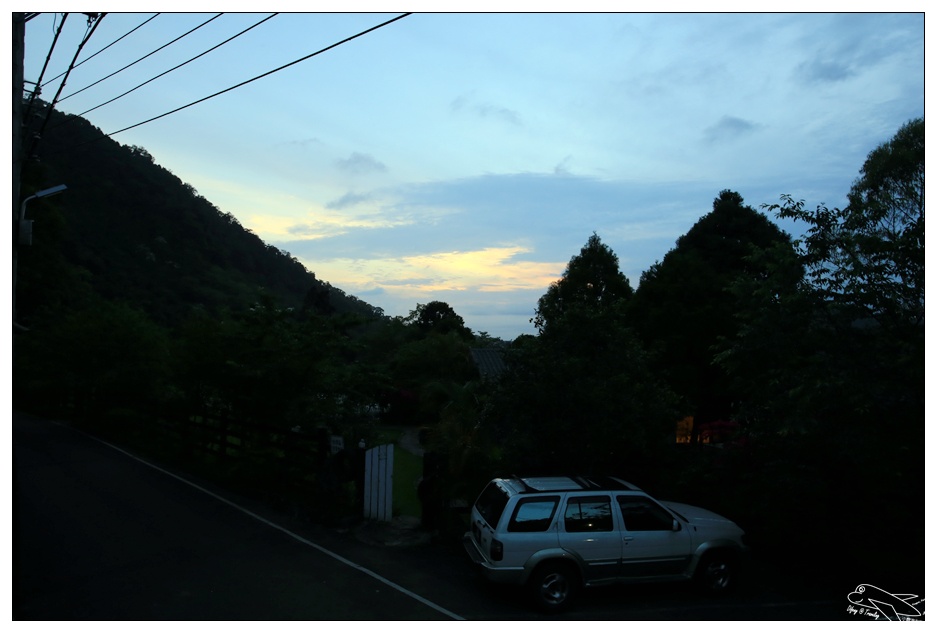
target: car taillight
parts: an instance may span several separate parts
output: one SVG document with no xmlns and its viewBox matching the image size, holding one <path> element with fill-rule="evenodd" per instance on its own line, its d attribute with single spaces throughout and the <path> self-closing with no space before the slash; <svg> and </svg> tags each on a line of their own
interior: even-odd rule
<svg viewBox="0 0 936 632">
<path fill-rule="evenodd" d="M 490 548 L 490 554 L 492 561 L 501 561 L 503 558 L 503 544 L 499 541 L 492 538 Z"/>
</svg>

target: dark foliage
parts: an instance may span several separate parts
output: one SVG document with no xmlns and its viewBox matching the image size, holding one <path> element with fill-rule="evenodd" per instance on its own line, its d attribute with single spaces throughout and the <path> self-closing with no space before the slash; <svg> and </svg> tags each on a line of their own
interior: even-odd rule
<svg viewBox="0 0 936 632">
<path fill-rule="evenodd" d="M 27 261 L 28 249 L 23 247 L 20 280 L 23 287 L 18 303 L 19 321 L 26 326 L 52 306 L 43 299 L 62 300 L 60 292 L 38 291 L 68 278 L 82 279 L 101 299 L 127 301 L 142 310 L 161 326 L 178 326 L 196 306 L 216 315 L 229 310 L 244 310 L 268 294 L 284 307 L 327 313 L 331 311 L 376 316 L 379 310 L 315 278 L 301 263 L 284 251 L 266 244 L 229 214 L 220 210 L 169 171 L 155 163 L 151 155 L 141 147 L 119 145 L 83 119 L 53 112 L 45 133 L 24 169 L 24 193 L 63 182 L 69 187 L 65 195 L 32 205 L 30 215 L 35 219 L 36 247 L 52 257 L 36 256 Z"/>
<path fill-rule="evenodd" d="M 708 423 L 731 419 L 738 398 L 730 387 L 728 376 L 722 367 L 713 362 L 717 351 L 713 348 L 721 339 L 733 337 L 742 323 L 738 320 L 739 298 L 730 290 L 738 277 L 760 278 L 767 273 L 768 261 L 751 257 L 754 252 L 790 249 L 790 238 L 765 216 L 746 205 L 738 193 L 725 190 L 714 200 L 712 211 L 704 216 L 684 235 L 677 240 L 675 247 L 643 274 L 638 288 L 628 306 L 628 320 L 640 334 L 651 354 L 650 364 L 654 371 L 667 379 L 676 393 L 683 398 L 685 413 L 695 418 L 694 430 Z"/>
<path fill-rule="evenodd" d="M 593 233 L 579 255 L 572 258 L 562 278 L 551 286 L 540 300 L 535 321 L 541 335 L 520 339 L 507 355 L 509 369 L 498 385 L 484 422 L 502 435 L 506 460 L 522 472 L 608 474 L 634 472 L 661 454 L 671 436 L 672 425 L 676 415 L 671 394 L 650 371 L 642 346 L 625 322 L 625 311 L 632 292 L 626 277 L 619 271 L 617 256 Z"/>
</svg>

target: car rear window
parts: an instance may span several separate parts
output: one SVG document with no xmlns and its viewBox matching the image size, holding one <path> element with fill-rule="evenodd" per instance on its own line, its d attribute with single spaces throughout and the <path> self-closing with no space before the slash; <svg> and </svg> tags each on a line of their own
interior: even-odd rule
<svg viewBox="0 0 936 632">
<path fill-rule="evenodd" d="M 482 517 L 492 529 L 496 529 L 501 516 L 509 498 L 508 494 L 493 482 L 490 482 L 485 488 L 474 505 Z"/>
<path fill-rule="evenodd" d="M 552 497 L 540 497 L 523 499 L 518 502 L 507 528 L 508 532 L 541 532 L 546 531 L 551 523 L 558 504 L 559 496 Z"/>
</svg>

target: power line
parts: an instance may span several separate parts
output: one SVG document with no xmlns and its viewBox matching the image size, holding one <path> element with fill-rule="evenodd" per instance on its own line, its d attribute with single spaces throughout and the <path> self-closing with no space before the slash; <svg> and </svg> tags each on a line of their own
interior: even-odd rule
<svg viewBox="0 0 936 632">
<path fill-rule="evenodd" d="M 41 85 L 44 74 L 47 68 L 61 32 L 69 13 L 64 13 L 61 22 L 56 30 L 51 44 L 38 79 L 35 83 L 35 87 L 31 93 L 23 121 L 28 120 L 35 100 L 41 92 Z"/>
<path fill-rule="evenodd" d="M 101 22 L 107 14 L 103 12 L 93 19 L 89 18 L 89 26 L 84 37 L 80 43 L 60 85 L 53 99 L 49 104 L 46 114 L 41 127 L 34 137 L 30 150 L 26 155 L 31 154 L 45 129 L 59 96 L 65 85 L 69 75 L 81 51 Z"/>
<path fill-rule="evenodd" d="M 59 102 L 63 101 L 108 79 L 145 59 L 163 49 L 178 41 L 223 15 L 223 12 L 218 14 L 192 29 L 135 61 L 112 73 L 95 82 L 64 97 Z"/>
<path fill-rule="evenodd" d="M 278 15 L 278 13 L 274 13 L 229 38 L 182 63 L 153 77 L 129 90 L 107 101 L 82 112 L 67 120 L 59 125 L 65 124 L 74 118 L 83 116 L 88 113 L 115 101 L 148 84 L 217 49 L 233 40 Z"/>
<path fill-rule="evenodd" d="M 74 67 L 76 68 L 95 57 L 134 32 L 160 15 L 158 12 L 140 24 L 126 33 L 109 44 L 75 65 Z M 64 72 L 46 82 L 43 86 L 63 76 Z"/>
<path fill-rule="evenodd" d="M 33 92 L 31 99 L 34 99 L 37 95 L 41 93 L 42 81 L 44 74 L 48 67 L 52 55 L 68 15 L 68 13 L 63 13 L 62 20 L 57 29 L 54 29 L 54 37 L 39 76 L 35 83 L 36 87 Z"/>
<path fill-rule="evenodd" d="M 413 13 L 405 13 L 349 37 L 289 63 L 220 91 L 192 102 L 188 104 L 138 123 L 104 135 L 92 140 L 80 144 L 80 146 L 106 138 L 143 125 L 165 117 L 233 90 L 280 71 L 328 51 L 341 45 L 377 30 L 412 14 Z"/>
</svg>

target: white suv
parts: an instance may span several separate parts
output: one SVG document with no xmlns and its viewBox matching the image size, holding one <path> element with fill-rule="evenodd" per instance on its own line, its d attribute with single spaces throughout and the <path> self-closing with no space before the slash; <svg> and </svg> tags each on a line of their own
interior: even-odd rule
<svg viewBox="0 0 936 632">
<path fill-rule="evenodd" d="M 669 502 L 658 502 L 637 487 L 618 478 L 549 477 L 529 478 L 496 478 L 488 484 L 472 507 L 470 531 L 462 539 L 468 554 L 490 581 L 528 586 L 537 604 L 548 612 L 565 608 L 579 587 L 611 583 L 662 581 L 695 579 L 704 591 L 721 594 L 733 587 L 746 548 L 743 532 L 734 522 L 701 508 Z"/>
</svg>

